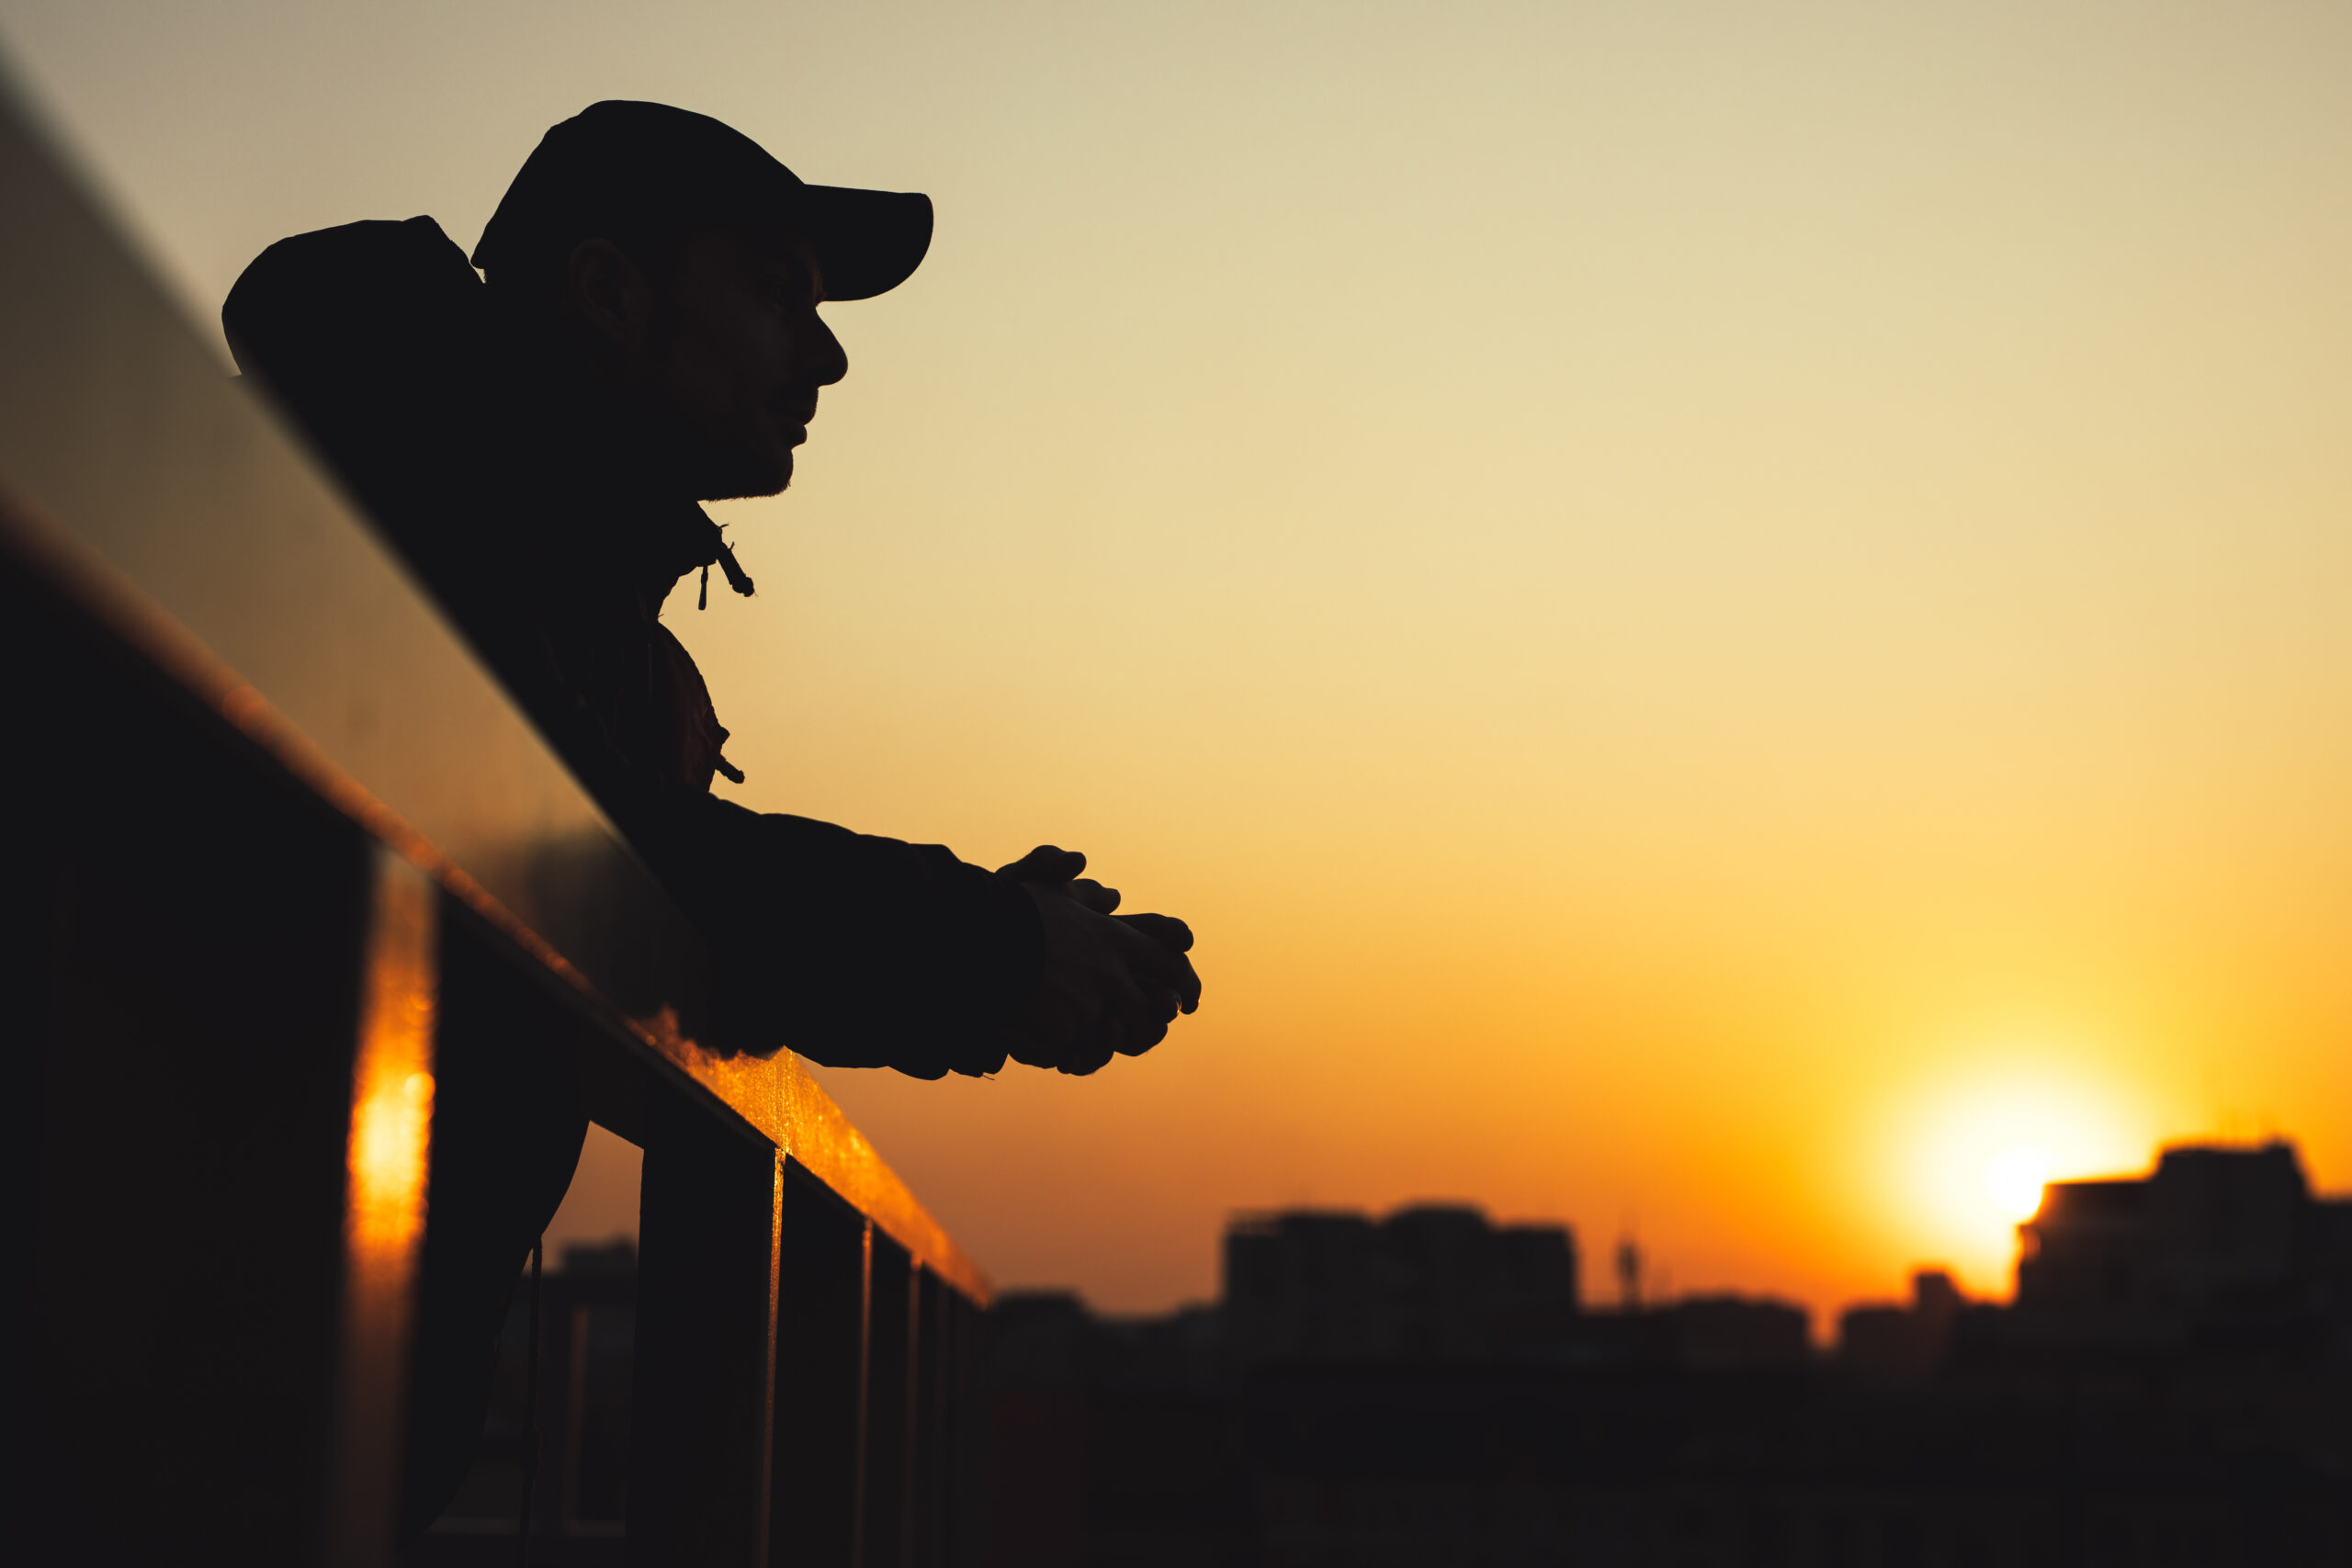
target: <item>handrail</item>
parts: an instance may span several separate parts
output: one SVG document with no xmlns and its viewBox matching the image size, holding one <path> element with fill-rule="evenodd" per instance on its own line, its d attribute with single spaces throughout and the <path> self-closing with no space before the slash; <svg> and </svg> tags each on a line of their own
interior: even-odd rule
<svg viewBox="0 0 2352 1568">
<path fill-rule="evenodd" d="M 989 1284 L 788 1051 L 766 1059 L 722 1055 L 695 1043 L 692 1025 L 707 1000 L 707 958 L 684 919 L 605 816 L 460 641 L 407 571 L 258 400 L 231 381 L 12 103 L 0 101 L 0 547 L 70 594 L 347 815 L 569 981 L 650 1056 L 684 1075 L 861 1209 L 928 1266 L 984 1303 Z"/>
</svg>

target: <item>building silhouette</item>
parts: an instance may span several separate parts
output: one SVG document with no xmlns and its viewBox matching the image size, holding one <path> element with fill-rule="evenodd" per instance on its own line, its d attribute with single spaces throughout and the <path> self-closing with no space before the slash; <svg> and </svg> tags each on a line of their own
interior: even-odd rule
<svg viewBox="0 0 2352 1568">
<path fill-rule="evenodd" d="M 1573 1235 L 1562 1225 L 1491 1225 L 1478 1210 L 1461 1205 L 1409 1206 L 1378 1221 L 1359 1213 L 1302 1211 L 1239 1217 L 1226 1234 L 1221 1317 L 1226 1352 L 1238 1362 L 1486 1359 L 1522 1342 L 1555 1337 L 1578 1311 L 1578 1264 Z"/>
<path fill-rule="evenodd" d="M 2343 1337 L 2352 1323 L 2352 1201 L 2315 1198 L 2292 1145 L 2276 1140 L 2255 1148 L 2184 1147 L 2166 1150 L 2149 1179 L 2052 1183 L 2038 1213 L 2023 1224 L 2015 1303 L 2002 1325 L 2002 1337 L 2012 1346 L 2065 1352 L 2184 1356 L 2242 1355 L 2294 1360 L 2346 1353 Z"/>
<path fill-rule="evenodd" d="M 1575 1292 L 1575 1238 L 1562 1226 L 1495 1226 L 1465 1207 L 1414 1207 L 1385 1217 L 1308 1211 L 1241 1216 L 1227 1233 L 1223 1299 L 1163 1319 L 1099 1319 L 1069 1294 L 1007 1297 L 996 1308 L 990 1396 L 996 1412 L 995 1564 L 1099 1565 L 1745 1564 L 1866 1568 L 2017 1565 L 2352 1563 L 2352 1204 L 2312 1196 L 2291 1147 L 2169 1149 L 2146 1179 L 2056 1184 L 2027 1226 L 2015 1303 L 1969 1303 L 1941 1269 L 1916 1273 L 1908 1301 L 1849 1309 L 1832 1346 L 1815 1349 L 1794 1303 L 1723 1295 L 1585 1308 Z"/>
<path fill-rule="evenodd" d="M 1948 1270 L 1928 1268 L 1913 1273 L 1911 1300 L 1905 1304 L 1865 1303 L 1846 1310 L 1840 1316 L 1835 1355 L 1838 1365 L 1846 1371 L 1869 1378 L 1913 1382 L 1931 1375 L 1942 1363 L 1965 1301 Z"/>
</svg>

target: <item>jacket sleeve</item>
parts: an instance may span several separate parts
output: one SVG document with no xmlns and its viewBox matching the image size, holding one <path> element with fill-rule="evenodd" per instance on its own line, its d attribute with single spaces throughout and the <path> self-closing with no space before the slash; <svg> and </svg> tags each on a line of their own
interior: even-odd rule
<svg viewBox="0 0 2352 1568">
<path fill-rule="evenodd" d="M 958 858 L 944 845 L 908 843 L 795 815 L 757 813 L 700 789 L 648 776 L 541 659 L 493 658 L 491 661 L 683 908 L 716 961 L 715 1047 L 764 1055 L 784 1047 L 831 1066 L 889 1066 L 920 1077 L 991 1073 L 1002 1067 L 1012 1029 L 1035 990 L 1044 966 L 1044 927 L 1023 886 Z"/>
<path fill-rule="evenodd" d="M 1035 990 L 1043 965 L 1043 931 L 1034 902 L 1023 886 L 960 860 L 944 846 L 908 843 L 796 816 L 755 813 L 711 795 L 666 791 L 661 803 L 631 813 L 630 835 L 711 946 L 718 965 L 722 1044 L 762 1054 L 784 1046 L 825 1065 L 894 1067 L 921 1077 L 994 1072 L 1004 1064 L 1006 1034 Z"/>
</svg>

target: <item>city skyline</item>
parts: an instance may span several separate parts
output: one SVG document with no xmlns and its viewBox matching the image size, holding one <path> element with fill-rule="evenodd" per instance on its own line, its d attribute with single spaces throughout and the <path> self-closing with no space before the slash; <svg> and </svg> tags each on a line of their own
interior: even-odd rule
<svg viewBox="0 0 2352 1568">
<path fill-rule="evenodd" d="M 2026 1240 L 2052 1222 L 2051 1198 L 2090 1189 L 2146 1185 L 2171 1163 L 2219 1155 L 2226 1162 L 2281 1158 L 2317 1202 L 2352 1213 L 2352 1198 L 2330 1196 L 2324 1184 L 2309 1182 L 2301 1147 L 2293 1138 L 2274 1134 L 2254 1140 L 2192 1140 L 2162 1144 L 2134 1168 L 2054 1178 L 2036 1191 L 2034 1203 L 2014 1218 L 2016 1248 L 2008 1273 L 1994 1287 L 1962 1290 L 1948 1259 L 1921 1257 L 1901 1265 L 1880 1288 L 1831 1303 L 1792 1300 L 1729 1281 L 1676 1281 L 1669 1260 L 1654 1256 L 1633 1229 L 1589 1232 L 1571 1214 L 1494 1213 L 1474 1200 L 1423 1197 L 1380 1210 L 1344 1205 L 1273 1205 L 1236 1210 L 1225 1215 L 1211 1242 L 1224 1261 L 1215 1289 L 1197 1297 L 1144 1311 L 1102 1309 L 1075 1282 L 1041 1280 L 998 1282 L 1009 1293 L 1066 1294 L 1111 1317 L 1140 1321 L 1224 1303 L 1236 1237 L 1301 1218 L 1376 1226 L 1413 1215 L 1466 1213 L 1494 1231 L 1560 1235 L 1566 1245 L 1569 1298 L 1583 1311 L 1638 1311 L 1693 1301 L 1739 1299 L 1794 1308 L 1806 1315 L 1808 1339 L 1819 1349 L 1837 1349 L 1853 1315 L 1916 1312 L 1920 1290 L 1948 1292 L 1952 1304 L 2010 1305 L 2018 1300 L 2020 1266 L 2031 1258 Z M 633 1193 L 625 1145 L 595 1127 L 591 1140 L 610 1140 L 610 1154 L 586 1162 L 587 1179 L 577 1188 L 552 1222 L 546 1242 L 552 1256 L 576 1248 L 591 1254 L 617 1241 L 633 1241 L 636 1226 L 624 1209 Z"/>
</svg>

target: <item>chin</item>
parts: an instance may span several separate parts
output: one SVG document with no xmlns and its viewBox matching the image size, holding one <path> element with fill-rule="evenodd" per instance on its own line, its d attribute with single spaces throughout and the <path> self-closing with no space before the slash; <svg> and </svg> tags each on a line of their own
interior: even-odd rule
<svg viewBox="0 0 2352 1568">
<path fill-rule="evenodd" d="M 732 461 L 716 465 L 702 486 L 697 500 L 715 501 L 763 497 L 779 494 L 789 486 L 794 468 L 792 453 L 787 449 L 780 453 L 739 453 Z"/>
</svg>

